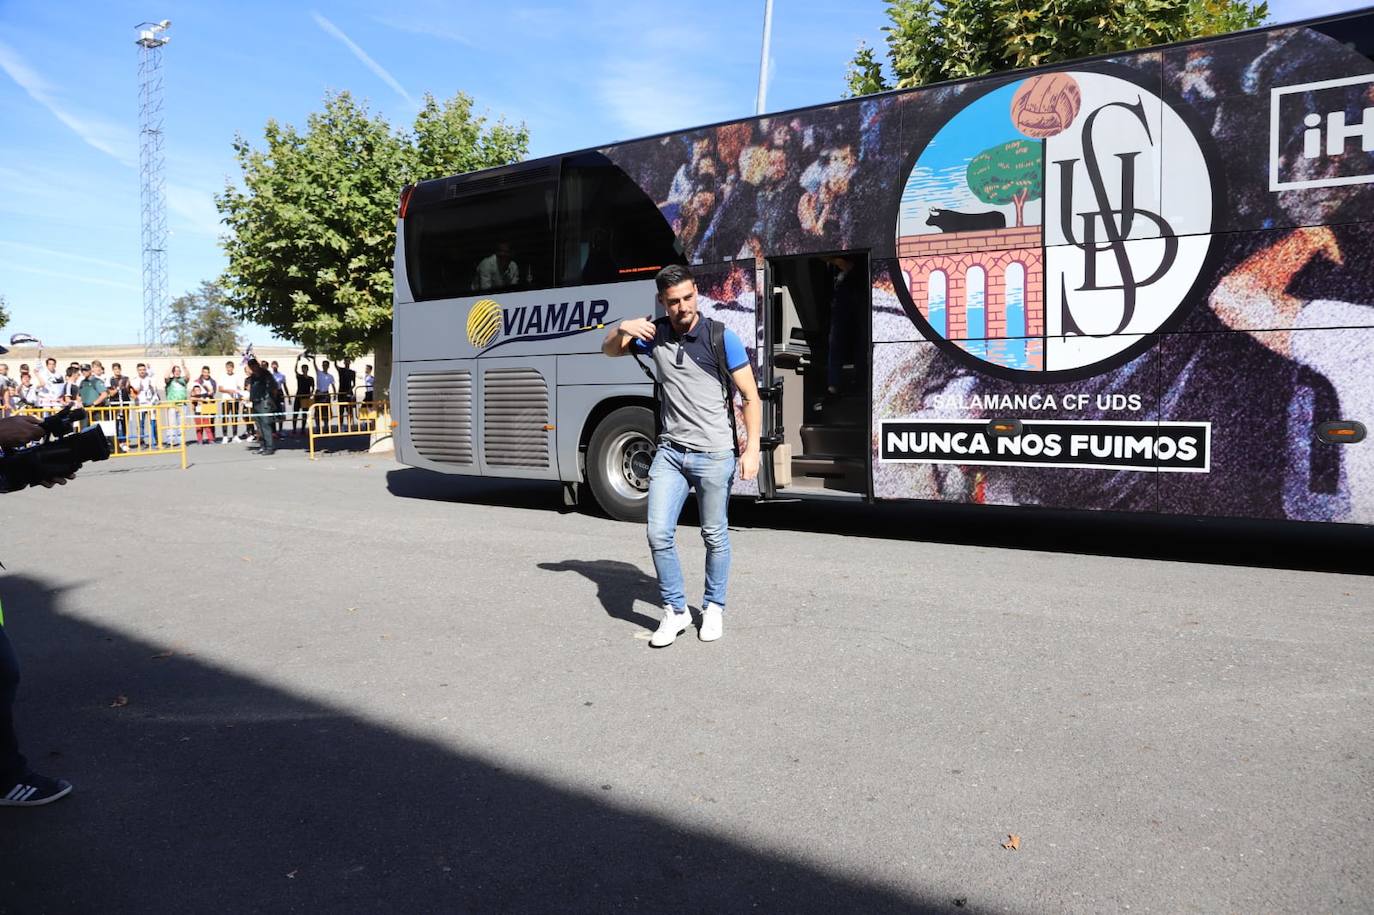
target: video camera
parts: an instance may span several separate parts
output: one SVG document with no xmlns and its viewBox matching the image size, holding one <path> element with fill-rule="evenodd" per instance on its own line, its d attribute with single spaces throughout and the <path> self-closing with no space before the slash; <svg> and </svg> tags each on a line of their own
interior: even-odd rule
<svg viewBox="0 0 1374 915">
<path fill-rule="evenodd" d="M 74 424 L 85 418 L 86 410 L 68 405 L 58 412 L 43 419 L 40 424 L 50 438 L 23 448 L 5 452 L 0 458 L 0 475 L 7 491 L 13 491 L 50 480 L 68 477 L 88 461 L 102 461 L 108 459 L 111 453 L 110 445 L 101 429 L 96 427 L 73 433 Z"/>
</svg>

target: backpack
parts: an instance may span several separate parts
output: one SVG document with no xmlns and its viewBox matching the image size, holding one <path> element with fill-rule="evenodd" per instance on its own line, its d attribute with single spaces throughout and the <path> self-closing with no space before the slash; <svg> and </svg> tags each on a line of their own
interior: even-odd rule
<svg viewBox="0 0 1374 915">
<path fill-rule="evenodd" d="M 732 451 L 739 457 L 739 438 L 733 400 L 735 386 L 725 362 L 725 347 L 724 343 L 725 325 L 714 319 L 702 315 L 701 320 L 706 321 L 708 345 L 715 360 L 717 375 L 722 387 L 723 400 L 730 424 L 732 439 Z M 662 414 L 661 385 L 652 369 L 642 361 L 640 354 L 634 351 L 632 345 L 630 352 L 653 385 L 653 397 L 660 407 L 654 413 L 655 420 L 654 439 L 656 444 L 662 434 Z M 655 319 L 656 332 L 666 333 L 671 331 L 668 317 Z"/>
</svg>

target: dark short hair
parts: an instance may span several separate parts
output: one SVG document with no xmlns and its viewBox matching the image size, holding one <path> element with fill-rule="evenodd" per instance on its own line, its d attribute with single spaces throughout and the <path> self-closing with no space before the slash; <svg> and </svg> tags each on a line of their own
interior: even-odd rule
<svg viewBox="0 0 1374 915">
<path fill-rule="evenodd" d="M 686 266 L 677 264 L 664 267 L 655 275 L 656 289 L 661 293 L 667 289 L 686 281 L 691 281 L 695 283 L 694 276 Z"/>
</svg>

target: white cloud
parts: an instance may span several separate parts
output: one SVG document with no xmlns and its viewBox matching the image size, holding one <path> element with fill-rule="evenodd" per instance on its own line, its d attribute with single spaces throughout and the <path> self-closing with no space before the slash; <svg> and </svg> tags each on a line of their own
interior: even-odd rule
<svg viewBox="0 0 1374 915">
<path fill-rule="evenodd" d="M 0 41 L 0 67 L 36 102 L 43 106 L 56 118 L 89 145 L 131 168 L 136 164 L 132 134 L 124 127 L 97 117 L 76 115 L 55 97 L 55 90 L 35 71 L 31 69 L 18 53 Z"/>
<path fill-rule="evenodd" d="M 434 21 L 426 21 L 422 19 L 405 19 L 397 17 L 380 17 L 373 17 L 376 22 L 384 26 L 400 31 L 457 43 L 470 47 L 478 47 L 477 42 L 458 30 Z"/>
<path fill-rule="evenodd" d="M 168 209 L 182 220 L 181 227 L 201 234 L 218 236 L 222 230 L 219 214 L 215 207 L 211 193 L 184 185 L 168 183 L 165 190 Z"/>
<path fill-rule="evenodd" d="M 312 16 L 318 25 L 328 34 L 340 41 L 352 54 L 413 107 L 418 107 L 418 103 L 391 74 L 371 57 L 342 31 L 329 20 L 316 11 L 312 11 Z"/>
<path fill-rule="evenodd" d="M 612 119 L 636 136 L 646 135 L 750 115 L 753 111 L 756 83 L 746 88 L 728 85 L 722 78 L 712 75 L 717 62 L 710 51 L 682 54 L 682 48 L 705 49 L 714 47 L 710 35 L 680 26 L 666 26 L 652 18 L 652 11 L 640 10 L 636 18 L 624 23 L 626 32 L 637 36 L 634 42 L 616 42 L 609 46 L 596 83 L 597 94 Z"/>
<path fill-rule="evenodd" d="M 0 240 L 0 247 L 7 248 L 28 253 L 87 263 L 111 269 L 118 270 L 137 275 L 140 270 L 139 266 L 124 262 L 120 262 L 87 256 L 31 244 L 6 240 Z"/>
<path fill-rule="evenodd" d="M 624 127 L 633 136 L 640 136 L 747 115 L 749 111 L 739 109 L 738 99 L 731 106 L 724 86 L 716 80 L 702 77 L 688 61 L 678 65 L 666 65 L 660 57 L 640 59 L 631 58 L 608 62 L 596 83 L 598 94 L 612 120 Z"/>
<path fill-rule="evenodd" d="M 72 282 L 135 291 L 140 291 L 141 287 L 130 283 L 112 280 L 97 276 L 85 276 L 68 271 L 54 271 L 11 262 L 0 262 L 0 269 L 10 270 L 61 279 L 65 282 Z"/>
</svg>

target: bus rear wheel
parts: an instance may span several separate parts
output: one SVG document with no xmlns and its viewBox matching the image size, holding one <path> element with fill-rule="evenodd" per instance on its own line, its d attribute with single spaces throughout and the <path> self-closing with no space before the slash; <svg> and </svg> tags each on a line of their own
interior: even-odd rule
<svg viewBox="0 0 1374 915">
<path fill-rule="evenodd" d="M 597 426 L 590 439 L 586 459 L 587 479 L 595 500 L 610 517 L 622 521 L 645 522 L 647 515 L 649 472 L 654 454 L 654 417 L 650 409 L 638 406 L 625 406 L 612 411 Z"/>
</svg>

